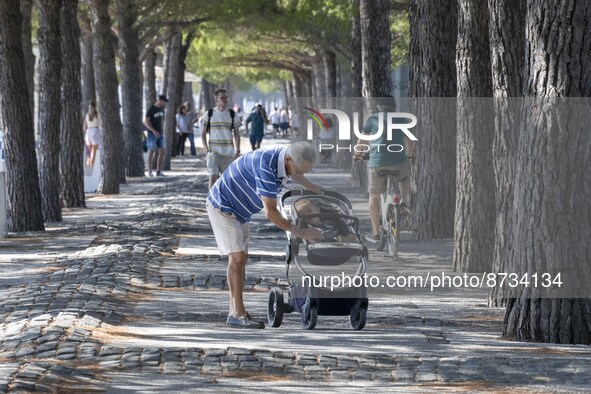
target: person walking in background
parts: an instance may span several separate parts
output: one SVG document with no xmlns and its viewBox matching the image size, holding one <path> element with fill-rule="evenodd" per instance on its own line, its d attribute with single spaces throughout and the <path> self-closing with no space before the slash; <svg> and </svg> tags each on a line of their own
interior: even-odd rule
<svg viewBox="0 0 591 394">
<path fill-rule="evenodd" d="M 187 121 L 189 132 L 187 138 L 190 144 L 190 152 L 192 156 L 197 156 L 194 138 L 194 132 L 193 128 L 194 124 L 198 121 L 199 117 L 199 112 L 193 112 L 193 107 L 190 102 L 186 101 L 184 105 L 188 112 L 185 114 L 185 118 Z"/>
<path fill-rule="evenodd" d="M 220 255 L 228 255 L 227 281 L 230 294 L 229 312 L 226 322 L 229 327 L 260 329 L 265 327 L 263 323 L 252 319 L 245 309 L 243 298 L 245 271 L 248 255 L 249 223 L 252 215 L 264 209 L 266 218 L 281 229 L 314 243 L 322 240 L 322 233 L 316 228 L 300 229 L 284 218 L 277 208 L 277 198 L 284 185 L 290 177 L 305 188 L 321 194 L 325 191 L 319 186 L 309 181 L 304 175 L 315 164 L 315 148 L 307 142 L 296 142 L 287 147 L 283 146 L 261 149 L 250 152 L 234 161 L 209 191 L 206 207 Z"/>
<path fill-rule="evenodd" d="M 203 146 L 206 152 L 206 165 L 209 175 L 209 181 L 208 188 L 210 189 L 221 174 L 225 171 L 235 158 L 240 157 L 240 137 L 239 130 L 242 120 L 233 109 L 228 109 L 228 102 L 229 98 L 226 89 L 219 89 L 215 91 L 216 107 L 208 109 L 204 115 L 203 126 L 201 133 Z M 209 142 L 207 139 L 207 134 L 209 134 Z"/>
<path fill-rule="evenodd" d="M 157 164 L 156 169 L 156 176 L 164 176 L 161 170 L 163 159 L 164 159 L 165 141 L 163 133 L 163 123 L 165 110 L 164 108 L 168 100 L 166 96 L 160 95 L 154 104 L 147 110 L 144 120 L 144 124 L 148 131 L 147 137 L 148 155 L 148 165 L 149 176 L 154 176 L 152 170 L 154 158 L 155 152 Z"/>
<path fill-rule="evenodd" d="M 187 138 L 190 133 L 189 123 L 187 121 L 187 115 L 186 117 L 188 111 L 184 104 L 178 108 L 175 116 L 176 122 L 176 132 L 178 135 L 178 143 L 176 149 L 177 155 L 181 155 L 184 156 L 184 152 L 185 144 Z"/>
<path fill-rule="evenodd" d="M 264 128 L 269 122 L 264 113 L 261 104 L 257 104 L 255 111 L 250 114 L 246 120 L 246 130 L 249 135 L 251 146 L 253 151 L 260 148 L 261 142 L 264 136 Z M 252 123 L 252 126 L 249 133 L 249 123 Z"/>
<path fill-rule="evenodd" d="M 280 125 L 280 113 L 278 107 L 274 107 L 276 108 L 271 112 L 270 116 L 270 120 L 273 128 L 273 138 L 277 138 L 277 134 L 279 133 Z"/>
<path fill-rule="evenodd" d="M 286 138 L 287 136 L 290 125 L 290 121 L 289 114 L 287 108 L 288 107 L 284 107 L 280 113 L 280 126 L 282 133 L 282 138 Z"/>
<path fill-rule="evenodd" d="M 326 148 L 321 150 L 321 162 L 326 163 L 330 163 L 332 159 L 332 149 L 329 149 L 325 146 L 330 145 L 334 145 L 335 141 L 335 137 L 334 126 L 332 119 L 328 118 L 326 122 L 328 127 L 329 128 L 322 128 L 319 134 L 320 144 L 324 145 Z"/>
<path fill-rule="evenodd" d="M 84 139 L 86 145 L 89 150 L 89 156 L 86 161 L 86 165 L 93 168 L 96 157 L 96 153 L 102 141 L 102 134 L 99 127 L 98 115 L 94 101 L 89 101 L 88 111 L 85 117 L 83 128 L 85 136 Z"/>
</svg>

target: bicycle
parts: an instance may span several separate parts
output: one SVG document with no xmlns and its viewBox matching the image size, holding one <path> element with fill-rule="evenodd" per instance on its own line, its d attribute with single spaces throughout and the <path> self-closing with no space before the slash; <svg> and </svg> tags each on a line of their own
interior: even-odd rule
<svg viewBox="0 0 591 394">
<path fill-rule="evenodd" d="M 395 170 L 379 170 L 378 175 L 382 177 L 387 177 L 387 188 L 385 192 L 380 195 L 380 214 L 379 218 L 380 234 L 380 239 L 377 245 L 377 250 L 382 251 L 387 243 L 388 253 L 393 259 L 397 258 L 399 248 L 400 232 L 400 220 L 401 216 L 400 203 L 401 198 L 397 191 L 397 184 L 395 178 L 399 175 L 399 171 Z"/>
</svg>

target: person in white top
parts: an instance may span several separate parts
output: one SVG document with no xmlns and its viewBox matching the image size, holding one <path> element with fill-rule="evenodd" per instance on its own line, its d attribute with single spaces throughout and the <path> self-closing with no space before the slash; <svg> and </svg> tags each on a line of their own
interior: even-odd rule
<svg viewBox="0 0 591 394">
<path fill-rule="evenodd" d="M 282 138 L 286 138 L 290 124 L 289 121 L 290 123 L 289 115 L 287 107 L 284 107 L 280 113 L 280 125 L 282 133 Z"/>
<path fill-rule="evenodd" d="M 208 110 L 204 113 L 203 120 L 203 127 L 201 131 L 203 146 L 206 152 L 206 165 L 209 175 L 209 188 L 211 188 L 220 175 L 225 171 L 234 159 L 240 156 L 240 137 L 239 130 L 242 120 L 238 114 L 232 109 L 228 109 L 228 95 L 226 89 L 219 89 L 215 91 L 216 107 Z M 209 134 L 209 142 L 206 135 Z"/>
<path fill-rule="evenodd" d="M 273 129 L 273 138 L 276 138 L 278 133 L 279 133 L 280 127 L 280 112 L 277 106 L 274 110 L 273 113 L 272 111 L 269 118 L 271 122 Z"/>
<path fill-rule="evenodd" d="M 102 139 L 102 135 L 99 126 L 98 116 L 96 108 L 94 101 L 89 101 L 88 112 L 85 117 L 83 128 L 85 135 L 84 141 L 90 152 L 89 156 L 86 161 L 86 166 L 93 167 L 95 162 L 96 154 Z"/>
</svg>

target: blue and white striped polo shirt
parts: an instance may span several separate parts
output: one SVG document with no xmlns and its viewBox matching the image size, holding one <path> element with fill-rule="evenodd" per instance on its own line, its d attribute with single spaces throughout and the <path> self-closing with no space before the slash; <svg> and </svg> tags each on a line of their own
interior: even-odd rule
<svg viewBox="0 0 591 394">
<path fill-rule="evenodd" d="M 288 178 L 286 174 L 285 161 L 286 147 L 282 146 L 252 151 L 232 162 L 230 166 L 225 170 L 208 193 L 208 200 L 215 208 L 219 208 L 223 213 L 232 213 L 242 223 L 250 221 L 251 216 L 263 209 L 262 196 L 275 199 Z"/>
</svg>

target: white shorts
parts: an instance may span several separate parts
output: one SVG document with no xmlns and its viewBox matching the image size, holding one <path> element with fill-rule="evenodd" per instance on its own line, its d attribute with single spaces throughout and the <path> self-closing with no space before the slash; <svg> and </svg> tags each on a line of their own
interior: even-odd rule
<svg viewBox="0 0 591 394">
<path fill-rule="evenodd" d="M 87 145 L 99 145 L 101 144 L 102 136 L 99 128 L 87 128 L 85 135 L 85 141 Z"/>
<path fill-rule="evenodd" d="M 233 162 L 234 158 L 230 157 L 221 156 L 217 154 L 212 152 L 208 152 L 206 158 L 206 166 L 208 170 L 208 174 L 211 176 L 218 176 L 222 174 L 229 166 Z"/>
<path fill-rule="evenodd" d="M 218 209 L 213 207 L 208 200 L 206 206 L 211 225 L 213 230 L 220 255 L 224 256 L 229 254 L 243 251 L 248 254 L 249 227 L 249 223 L 240 223 L 233 214 L 223 213 Z"/>
</svg>

